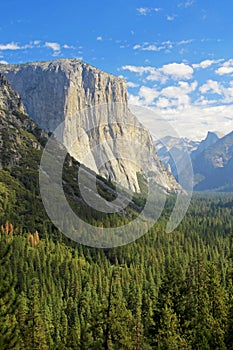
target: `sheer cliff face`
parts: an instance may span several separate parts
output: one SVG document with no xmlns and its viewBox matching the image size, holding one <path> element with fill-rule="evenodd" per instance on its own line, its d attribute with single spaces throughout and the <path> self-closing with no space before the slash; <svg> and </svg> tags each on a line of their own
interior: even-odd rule
<svg viewBox="0 0 233 350">
<path fill-rule="evenodd" d="M 178 185 L 173 178 L 165 172 L 155 152 L 151 136 L 128 110 L 127 103 L 127 92 L 124 80 L 105 73 L 85 63 L 71 59 L 65 59 L 56 61 L 14 65 L 1 66 L 0 70 L 6 75 L 13 87 L 19 94 L 26 107 L 27 112 L 45 131 L 54 131 L 63 121 L 63 140 L 72 156 L 104 177 L 109 178 L 134 191 L 139 191 L 137 173 L 150 173 L 157 183 L 170 190 L 178 189 Z M 149 159 L 145 159 L 145 152 L 150 155 Z M 144 154 L 139 153 L 143 148 Z"/>
</svg>

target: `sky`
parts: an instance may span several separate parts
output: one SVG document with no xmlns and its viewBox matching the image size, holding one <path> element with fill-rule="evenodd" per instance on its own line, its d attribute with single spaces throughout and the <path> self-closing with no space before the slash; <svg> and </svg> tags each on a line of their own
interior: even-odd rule
<svg viewBox="0 0 233 350">
<path fill-rule="evenodd" d="M 194 140 L 203 139 L 209 130 L 226 134 L 233 130 L 233 0 L 218 1 L 214 0 L 159 0 L 155 1 L 137 0 L 120 0 L 116 1 L 104 0 L 78 0 L 56 1 L 2 0 L 0 19 L 0 63 L 23 63 L 31 61 L 42 61 L 63 58 L 78 58 L 114 75 L 121 76 L 127 81 L 129 98 L 131 104 L 149 108 L 154 111 L 154 115 L 167 121 L 177 132 L 179 136 Z M 146 114 L 140 118 L 148 128 L 148 123 L 153 123 L 153 119 L 147 120 Z"/>
</svg>

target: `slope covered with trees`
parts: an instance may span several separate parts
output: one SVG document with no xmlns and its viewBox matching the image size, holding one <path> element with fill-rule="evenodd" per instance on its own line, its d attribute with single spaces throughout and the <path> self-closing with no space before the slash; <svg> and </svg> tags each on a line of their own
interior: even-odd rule
<svg viewBox="0 0 233 350">
<path fill-rule="evenodd" d="M 1 349 L 9 349 L 6 344 L 12 344 L 12 349 L 232 349 L 233 311 L 232 284 L 233 280 L 232 259 L 232 226 L 233 222 L 232 195 L 204 198 L 198 197 L 194 199 L 187 215 L 180 226 L 175 232 L 168 234 L 164 232 L 165 216 L 154 228 L 138 241 L 123 247 L 107 250 L 91 249 L 70 241 L 56 231 L 29 232 L 24 229 L 22 233 L 9 222 L 1 223 L 1 280 L 5 280 L 0 290 L 1 334 Z"/>
</svg>

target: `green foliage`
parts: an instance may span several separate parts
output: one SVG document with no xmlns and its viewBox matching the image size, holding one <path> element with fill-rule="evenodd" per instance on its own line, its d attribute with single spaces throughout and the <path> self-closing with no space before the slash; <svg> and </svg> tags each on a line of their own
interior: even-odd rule
<svg viewBox="0 0 233 350">
<path fill-rule="evenodd" d="M 233 283 L 232 248 L 232 228 L 233 220 L 232 195 L 205 196 L 195 196 L 186 216 L 177 230 L 170 234 L 165 233 L 163 219 L 144 236 L 135 242 L 126 246 L 108 250 L 91 249 L 71 242 L 54 230 L 45 229 L 37 234 L 30 235 L 27 229 L 17 230 L 9 223 L 2 222 L 0 246 L 1 258 L 1 278 L 4 282 L 0 288 L 0 339 L 1 349 L 96 349 L 119 349 L 140 350 L 163 349 L 232 349 L 233 309 L 232 287 Z M 9 196 L 8 185 L 15 189 L 16 196 L 12 202 L 12 210 L 18 210 L 14 206 L 18 191 L 23 191 L 16 180 L 6 171 L 2 194 Z"/>
</svg>

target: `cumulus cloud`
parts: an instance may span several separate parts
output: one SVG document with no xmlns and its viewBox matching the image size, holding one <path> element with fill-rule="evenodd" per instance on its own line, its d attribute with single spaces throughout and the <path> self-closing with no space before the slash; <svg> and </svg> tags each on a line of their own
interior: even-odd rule
<svg viewBox="0 0 233 350">
<path fill-rule="evenodd" d="M 61 48 L 60 44 L 56 42 L 45 42 L 45 47 L 49 48 L 56 52 L 59 52 Z"/>
<path fill-rule="evenodd" d="M 0 64 L 8 64 L 8 62 L 4 60 L 0 60 Z"/>
<path fill-rule="evenodd" d="M 213 131 L 218 130 L 224 134 L 228 133 L 232 129 L 233 115 L 233 79 L 218 79 L 214 73 L 220 75 L 233 73 L 233 59 L 223 62 L 223 60 L 206 59 L 192 65 L 185 62 L 180 63 L 174 62 L 158 67 L 148 65 L 142 66 L 136 66 L 130 65 L 122 67 L 123 70 L 127 70 L 140 76 L 142 86 L 135 89 L 133 94 L 129 94 L 129 103 L 149 108 L 154 111 L 157 119 L 152 121 L 145 113 L 140 121 L 148 128 L 154 126 L 157 120 L 166 119 L 178 133 L 178 135 L 192 139 L 200 139 L 204 138 L 208 130 Z M 214 78 L 207 80 L 199 86 L 195 78 L 195 69 L 207 69 L 213 66 L 216 70 L 205 71 L 213 74 Z"/>
<path fill-rule="evenodd" d="M 231 105 L 224 105 L 224 104 L 217 106 L 204 105 L 184 104 L 178 107 L 170 104 L 168 99 L 161 97 L 156 105 L 149 108 L 154 112 L 153 119 L 144 112 L 137 116 L 141 123 L 145 125 L 148 129 L 152 130 L 156 128 L 156 123 L 158 123 L 158 128 L 161 123 L 161 119 L 165 120 L 167 124 L 170 124 L 171 128 L 175 130 L 179 137 L 187 137 L 192 140 L 200 140 L 206 137 L 207 131 L 215 131 L 217 130 L 223 134 L 227 134 L 232 129 L 233 109 Z M 138 96 L 130 96 L 130 100 L 132 104 L 139 105 Z M 164 130 L 164 137 L 168 134 L 169 127 L 168 130 Z"/>
<path fill-rule="evenodd" d="M 4 44 L 0 44 L 0 49 L 1 51 L 8 50 L 20 50 L 21 48 L 17 43 L 11 42 L 10 43 Z"/>
<path fill-rule="evenodd" d="M 134 103 L 139 104 L 142 106 L 156 106 L 159 108 L 168 108 L 175 107 L 180 108 L 184 106 L 190 104 L 190 96 L 189 96 L 192 92 L 196 90 L 197 86 L 197 82 L 195 81 L 190 84 L 184 81 L 179 81 L 177 85 L 171 86 L 166 87 L 161 89 L 159 86 L 152 87 L 145 86 L 143 85 L 139 90 L 137 96 L 131 97 L 131 104 L 134 99 Z"/>
<path fill-rule="evenodd" d="M 207 104 L 209 101 L 209 104 L 218 102 L 225 103 L 229 104 L 229 103 L 233 104 L 233 81 L 230 81 L 227 85 L 226 83 L 224 84 L 217 81 L 209 80 L 199 88 L 200 91 L 205 97 L 201 96 L 200 101 L 203 105 L 203 103 Z M 211 99 L 212 95 L 217 95 L 219 96 L 218 100 L 214 99 L 215 100 Z M 211 95 L 207 97 L 209 98 L 207 99 L 206 97 L 207 95 Z"/>
<path fill-rule="evenodd" d="M 207 81 L 207 82 L 200 87 L 200 89 L 199 89 L 202 94 L 204 94 L 208 92 L 214 93 L 215 94 L 222 95 L 222 91 L 220 83 L 216 81 L 210 80 Z"/>
<path fill-rule="evenodd" d="M 95 39 L 98 41 L 103 41 L 103 40 L 102 36 L 99 36 Z"/>
<path fill-rule="evenodd" d="M 135 88 L 139 86 L 139 85 L 133 82 L 127 82 L 127 86 L 131 88 Z M 121 77 L 123 78 L 123 76 L 118 76 Z"/>
<path fill-rule="evenodd" d="M 169 63 L 171 64 L 164 65 L 158 70 L 165 75 L 171 76 L 174 79 L 191 79 L 194 71 L 192 67 L 184 63 Z"/>
<path fill-rule="evenodd" d="M 220 75 L 231 74 L 233 73 L 233 59 L 231 59 L 223 63 L 221 67 L 219 67 L 216 71 L 215 70 L 216 74 Z"/>
<path fill-rule="evenodd" d="M 139 91 L 139 95 L 141 100 L 143 100 L 143 104 L 149 104 L 147 105 L 153 104 L 154 100 L 159 96 L 159 91 L 155 88 L 151 88 L 146 86 L 142 86 Z"/>
<path fill-rule="evenodd" d="M 64 44 L 63 47 L 65 49 L 75 49 L 75 47 L 71 45 Z"/>
<path fill-rule="evenodd" d="M 154 72 L 155 68 L 150 66 L 138 66 L 128 65 L 124 65 L 126 66 L 122 66 L 122 70 L 127 70 L 131 72 L 136 73 L 140 75 L 145 74 L 143 73 Z"/>
<path fill-rule="evenodd" d="M 130 72 L 137 73 L 141 75 L 146 73 L 149 75 L 145 78 L 150 81 L 159 81 L 163 83 L 167 81 L 168 77 L 174 80 L 178 80 L 183 79 L 188 80 L 192 78 L 193 72 L 194 72 L 192 67 L 184 63 L 170 63 L 159 68 L 148 66 L 137 66 L 127 65 L 122 67 L 123 70 L 129 70 Z"/>
<path fill-rule="evenodd" d="M 220 62 L 222 60 L 213 60 L 208 59 L 204 60 L 197 64 L 193 64 L 192 67 L 195 69 L 200 69 L 198 68 L 205 69 L 211 66 Z"/>
</svg>

